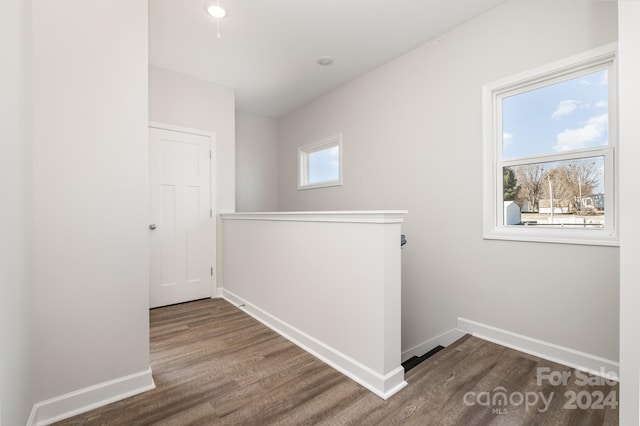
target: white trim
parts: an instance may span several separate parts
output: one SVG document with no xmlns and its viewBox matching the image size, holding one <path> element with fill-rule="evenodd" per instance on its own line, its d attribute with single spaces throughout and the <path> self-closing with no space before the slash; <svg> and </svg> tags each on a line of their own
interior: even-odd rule
<svg viewBox="0 0 640 426">
<path fill-rule="evenodd" d="M 404 210 L 388 210 L 383 211 L 338 211 L 278 212 L 262 212 L 240 213 L 224 213 L 220 215 L 223 220 L 243 220 L 266 221 L 286 221 L 309 222 L 331 222 L 354 223 L 376 223 L 380 224 L 391 223 L 402 223 L 408 211 Z"/>
<path fill-rule="evenodd" d="M 182 133 L 192 134 L 202 136 L 210 137 L 212 141 L 215 141 L 215 132 L 179 126 L 163 123 L 150 121 L 147 127 L 179 132 Z"/>
<path fill-rule="evenodd" d="M 342 186 L 343 166 L 342 139 L 342 133 L 337 134 L 309 144 L 302 146 L 298 148 L 298 190 L 302 190 L 335 186 Z M 338 147 L 338 179 L 329 181 L 324 181 L 316 183 L 309 183 L 309 155 L 315 152 L 332 148 Z"/>
<path fill-rule="evenodd" d="M 619 363 L 614 361 L 583 352 L 501 329 L 462 318 L 457 319 L 457 328 L 465 332 L 485 340 L 541 358 L 609 379 L 617 379 L 619 375 Z"/>
<path fill-rule="evenodd" d="M 246 313 L 314 356 L 363 386 L 381 398 L 386 400 L 408 384 L 404 380 L 404 369 L 400 366 L 388 373 L 383 375 L 362 364 L 346 355 L 301 331 L 244 300 L 230 291 L 223 289 L 223 299 L 243 309 Z"/>
<path fill-rule="evenodd" d="M 422 343 L 402 352 L 402 363 L 415 356 L 420 357 L 438 346 L 446 347 L 463 337 L 467 333 L 464 331 L 456 328 L 443 333 Z"/>
<path fill-rule="evenodd" d="M 210 161 L 210 208 L 213 213 L 210 217 L 210 265 L 214 268 L 210 283 L 210 291 L 211 297 L 216 297 L 218 271 L 217 256 L 217 235 L 222 231 L 217 229 L 217 223 L 216 218 L 218 214 L 217 189 L 217 150 L 216 133 L 214 132 L 152 121 L 148 122 L 148 128 L 153 128 L 206 137 L 209 137 Z"/>
<path fill-rule="evenodd" d="M 617 174 L 617 124 L 616 77 L 617 43 L 611 43 L 606 45 L 486 85 L 482 86 L 483 106 L 483 238 L 488 239 L 591 245 L 619 246 L 618 224 L 618 189 L 616 184 Z M 507 95 L 519 93 L 523 90 L 545 86 L 569 77 L 599 69 L 609 69 L 609 144 L 606 146 L 573 151 L 569 154 L 563 153 L 547 153 L 526 158 L 502 159 L 502 143 L 502 125 L 499 110 L 499 99 Z M 503 203 L 501 193 L 502 166 L 552 161 L 588 156 L 603 156 L 605 160 L 605 198 L 607 217 L 604 229 L 557 229 L 503 225 Z"/>
<path fill-rule="evenodd" d="M 493 90 L 500 88 L 500 92 L 510 91 L 515 87 L 537 83 L 547 84 L 552 80 L 556 80 L 567 74 L 572 74 L 579 70 L 589 69 L 610 62 L 612 57 L 616 55 L 618 45 L 616 41 L 602 46 L 565 58 L 547 64 L 542 66 L 513 75 L 484 86 Z"/>
<path fill-rule="evenodd" d="M 88 411 L 124 399 L 155 388 L 150 366 L 147 370 L 132 374 L 84 388 L 40 402 L 35 403 L 27 423 L 28 426 L 44 426 Z"/>
</svg>

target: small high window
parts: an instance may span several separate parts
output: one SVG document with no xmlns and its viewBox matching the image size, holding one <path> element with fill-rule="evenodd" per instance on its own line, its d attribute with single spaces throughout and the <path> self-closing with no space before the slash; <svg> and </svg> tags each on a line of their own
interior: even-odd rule
<svg viewBox="0 0 640 426">
<path fill-rule="evenodd" d="M 615 112 L 616 98 L 615 45 L 609 45 L 484 87 L 484 238 L 588 244 L 616 245 L 618 241 L 616 227 L 615 166 L 616 126 Z"/>
<path fill-rule="evenodd" d="M 342 185 L 342 160 L 342 136 L 339 134 L 304 146 L 298 149 L 299 166 L 299 180 L 298 189 L 304 189 Z"/>
</svg>

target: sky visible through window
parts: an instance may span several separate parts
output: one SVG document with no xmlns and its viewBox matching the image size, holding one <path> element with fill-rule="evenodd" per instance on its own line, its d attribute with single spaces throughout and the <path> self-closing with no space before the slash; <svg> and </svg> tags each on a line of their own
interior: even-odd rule
<svg viewBox="0 0 640 426">
<path fill-rule="evenodd" d="M 603 70 L 595 73 L 558 83 L 538 89 L 504 98 L 502 106 L 503 130 L 503 159 L 511 159 L 528 156 L 555 153 L 593 147 L 607 146 L 608 142 L 608 80 L 607 71 Z"/>
<path fill-rule="evenodd" d="M 530 156 L 558 153 L 608 145 L 608 74 L 605 69 L 594 73 L 504 98 L 502 102 L 503 136 L 503 150 L 502 157 L 506 160 Z M 593 193 L 604 192 L 602 177 Z M 603 178 L 604 161 L 599 158 L 596 162 Z M 545 163 L 545 169 L 556 167 L 557 163 Z"/>
<path fill-rule="evenodd" d="M 339 149 L 338 145 L 333 147 L 317 151 L 310 153 L 308 157 L 309 166 L 309 183 L 312 184 L 339 180 Z"/>
</svg>

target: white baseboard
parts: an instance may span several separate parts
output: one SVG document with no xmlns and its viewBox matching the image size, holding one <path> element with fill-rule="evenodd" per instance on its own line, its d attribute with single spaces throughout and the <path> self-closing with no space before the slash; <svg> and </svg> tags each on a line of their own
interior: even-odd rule
<svg viewBox="0 0 640 426">
<path fill-rule="evenodd" d="M 457 328 L 465 332 L 489 341 L 554 362 L 609 379 L 617 379 L 619 375 L 619 363 L 614 361 L 547 342 L 462 318 L 457 319 Z"/>
<path fill-rule="evenodd" d="M 46 400 L 34 404 L 26 426 L 44 426 L 82 413 L 155 388 L 151 368 L 143 371 L 91 386 Z"/>
<path fill-rule="evenodd" d="M 226 289 L 222 289 L 222 298 L 233 304 L 242 308 L 246 313 L 308 352 L 366 388 L 383 399 L 387 399 L 407 385 L 404 379 L 404 369 L 400 366 L 389 373 L 385 375 L 377 372 L 322 342 L 312 337 L 246 301 Z"/>
<path fill-rule="evenodd" d="M 438 346 L 446 347 L 465 335 L 467 333 L 457 328 L 441 334 L 427 341 L 402 352 L 402 363 L 415 356 L 421 356 Z"/>
</svg>

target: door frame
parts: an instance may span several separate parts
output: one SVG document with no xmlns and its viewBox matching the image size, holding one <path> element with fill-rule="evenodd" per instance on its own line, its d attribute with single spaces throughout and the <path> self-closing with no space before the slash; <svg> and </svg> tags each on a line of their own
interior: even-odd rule
<svg viewBox="0 0 640 426">
<path fill-rule="evenodd" d="M 211 276 L 211 288 L 210 290 L 211 298 L 217 297 L 217 277 L 218 273 L 217 256 L 218 214 L 216 194 L 217 195 L 216 177 L 217 173 L 216 160 L 217 160 L 216 151 L 216 136 L 215 132 L 208 131 L 153 121 L 148 121 L 148 129 L 152 128 L 190 134 L 201 136 L 209 138 L 210 154 L 210 207 L 212 213 L 210 218 L 211 222 L 210 233 L 209 237 L 211 244 L 210 257 L 209 262 L 213 269 Z M 147 140 L 147 152 L 149 152 L 149 140 Z M 151 206 L 149 205 L 149 220 L 151 214 Z M 150 170 L 146 173 L 149 177 Z M 150 197 L 148 193 L 148 201 Z"/>
</svg>

